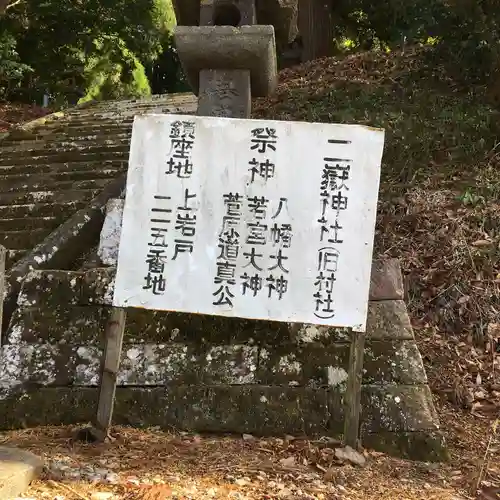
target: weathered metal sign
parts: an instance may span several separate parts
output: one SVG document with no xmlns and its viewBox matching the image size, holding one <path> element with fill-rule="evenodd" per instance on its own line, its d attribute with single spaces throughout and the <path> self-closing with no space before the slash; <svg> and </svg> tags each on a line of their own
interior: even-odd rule
<svg viewBox="0 0 500 500">
<path fill-rule="evenodd" d="M 384 131 L 363 126 L 235 119 L 178 115 L 147 115 L 136 117 L 134 122 L 113 304 L 118 307 L 130 307 L 349 327 L 364 332 L 366 318 Z"/>
</svg>

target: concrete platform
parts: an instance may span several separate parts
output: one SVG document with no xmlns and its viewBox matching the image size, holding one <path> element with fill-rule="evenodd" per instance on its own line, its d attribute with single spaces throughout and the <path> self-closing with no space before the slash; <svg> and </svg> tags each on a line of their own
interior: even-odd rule
<svg viewBox="0 0 500 500">
<path fill-rule="evenodd" d="M 0 500 L 11 500 L 26 491 L 30 484 L 41 472 L 44 464 L 43 460 L 30 452 L 14 448 L 0 447 Z"/>
</svg>

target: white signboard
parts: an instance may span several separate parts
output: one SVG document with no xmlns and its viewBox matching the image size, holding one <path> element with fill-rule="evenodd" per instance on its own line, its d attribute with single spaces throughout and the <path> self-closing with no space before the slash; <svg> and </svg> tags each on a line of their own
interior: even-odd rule
<svg viewBox="0 0 500 500">
<path fill-rule="evenodd" d="M 350 327 L 357 331 L 365 331 L 381 161 L 384 139 L 384 131 L 363 126 L 235 119 L 178 115 L 141 115 L 134 120 L 124 212 L 113 304 L 117 306 Z"/>
</svg>

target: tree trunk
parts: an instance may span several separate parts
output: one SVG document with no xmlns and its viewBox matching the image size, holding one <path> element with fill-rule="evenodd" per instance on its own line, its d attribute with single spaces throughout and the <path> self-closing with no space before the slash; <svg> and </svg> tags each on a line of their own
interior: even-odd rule
<svg viewBox="0 0 500 500">
<path fill-rule="evenodd" d="M 302 58 L 303 62 L 313 60 L 322 57 L 332 56 L 334 47 L 333 42 L 334 34 L 333 11 L 333 0 L 299 0 L 299 30 L 303 44 L 303 51 Z"/>
</svg>

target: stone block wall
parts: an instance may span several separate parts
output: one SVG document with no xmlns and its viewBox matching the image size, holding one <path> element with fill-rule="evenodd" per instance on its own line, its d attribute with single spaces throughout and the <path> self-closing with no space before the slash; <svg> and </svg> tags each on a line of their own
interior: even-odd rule
<svg viewBox="0 0 500 500">
<path fill-rule="evenodd" d="M 343 406 L 350 338 L 349 331 L 324 327 L 151 311 L 136 309 L 127 311 L 127 322 L 116 399 L 114 422 L 141 426 L 156 425 L 197 431 L 339 436 L 343 430 Z M 24 281 L 15 312 L 5 337 L 0 360 L 0 420 L 4 428 L 42 424 L 73 424 L 90 421 L 96 410 L 101 356 L 104 343 L 104 329 L 110 308 L 114 275 L 113 268 L 98 268 L 86 272 L 34 271 Z M 395 261 L 374 264 L 369 311 L 362 396 L 362 419 L 361 436 L 365 445 L 419 459 L 437 459 L 445 453 L 421 358 L 417 348 L 403 299 L 401 274 Z"/>
</svg>

